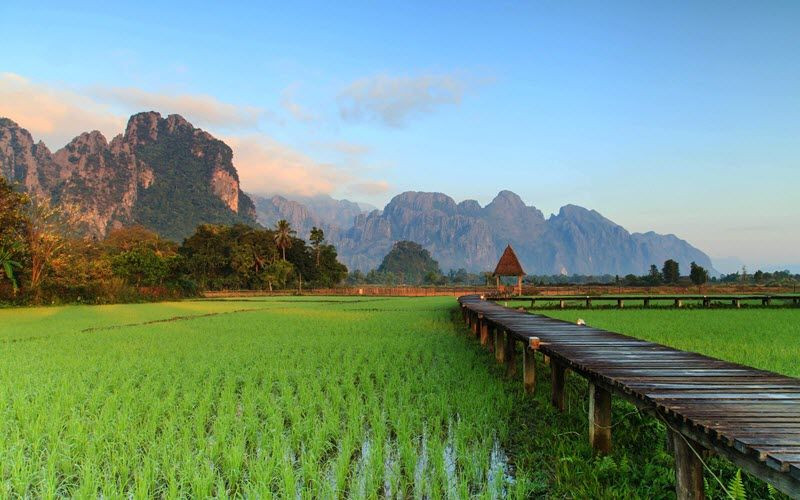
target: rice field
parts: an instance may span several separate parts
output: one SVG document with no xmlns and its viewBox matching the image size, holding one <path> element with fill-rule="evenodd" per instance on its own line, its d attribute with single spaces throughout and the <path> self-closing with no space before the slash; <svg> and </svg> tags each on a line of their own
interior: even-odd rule
<svg viewBox="0 0 800 500">
<path fill-rule="evenodd" d="M 586 436 L 586 384 L 575 375 L 568 378 L 567 411 L 560 415 L 549 405 L 548 366 L 540 365 L 539 389 L 533 397 L 524 394 L 521 381 L 504 379 L 502 368 L 466 333 L 454 298 L 288 298 L 284 297 L 124 305 L 0 309 L 0 497 L 74 497 L 419 498 L 674 498 L 672 457 L 666 452 L 663 426 L 620 401 L 614 401 L 614 452 L 607 457 L 594 457 Z M 798 318 L 795 310 L 734 311 L 741 336 L 757 325 L 765 338 Z M 590 322 L 632 320 L 611 326 L 627 327 L 639 321 L 669 321 L 669 316 L 638 317 L 627 311 L 564 312 L 584 317 Z M 720 498 L 737 471 L 729 464 L 713 459 L 709 461 L 720 481 L 706 484 L 709 497 Z M 704 329 L 697 322 L 714 323 L 722 316 L 695 317 L 680 322 L 684 341 L 701 348 Z M 748 350 L 778 371 L 793 372 L 788 360 L 759 342 Z M 763 484 L 745 476 L 745 487 L 753 498 L 772 494 Z M 662 330 L 642 328 L 638 335 L 656 335 Z M 702 311 L 661 311 L 678 316 Z M 759 312 L 788 316 L 748 316 Z"/>
<path fill-rule="evenodd" d="M 545 315 L 572 322 L 583 319 L 588 325 L 625 334 L 678 348 L 800 378 L 800 308 L 781 308 L 715 309 L 642 309 L 552 310 L 540 311 Z"/>
<path fill-rule="evenodd" d="M 447 307 L 453 300 L 323 300 L 272 299 L 260 300 L 0 310 L 0 497 L 228 496 L 306 498 L 425 496 L 501 496 L 516 491 L 502 443 L 508 439 L 507 423 L 513 400 L 500 383 L 487 378 L 485 372 L 467 370 L 481 361 L 474 350 L 455 335 Z"/>
</svg>

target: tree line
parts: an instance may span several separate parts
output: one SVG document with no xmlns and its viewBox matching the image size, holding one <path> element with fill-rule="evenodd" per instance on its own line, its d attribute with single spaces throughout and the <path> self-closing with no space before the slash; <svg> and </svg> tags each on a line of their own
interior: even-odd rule
<svg viewBox="0 0 800 500">
<path fill-rule="evenodd" d="M 202 290 L 233 289 L 256 289 L 273 290 L 306 286 L 327 287 L 341 283 L 347 275 L 347 267 L 338 261 L 336 249 L 325 240 L 324 230 L 314 227 L 309 236 L 309 243 L 298 237 L 287 221 L 279 221 L 275 228 L 267 229 L 243 225 L 202 225 L 180 244 L 164 239 L 141 225 L 115 229 L 100 241 L 80 236 L 77 221 L 66 215 L 71 212 L 51 205 L 47 200 L 36 199 L 15 190 L 0 177 L 0 300 L 21 303 L 86 302 L 99 303 L 156 299 L 197 295 Z"/>
</svg>

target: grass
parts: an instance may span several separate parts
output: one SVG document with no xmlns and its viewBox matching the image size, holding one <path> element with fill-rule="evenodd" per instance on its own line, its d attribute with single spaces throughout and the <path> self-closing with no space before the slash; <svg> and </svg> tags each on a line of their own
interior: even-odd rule
<svg viewBox="0 0 800 500">
<path fill-rule="evenodd" d="M 574 375 L 568 378 L 567 411 L 560 415 L 549 405 L 548 367 L 540 363 L 539 388 L 533 397 L 523 394 L 521 379 L 506 380 L 493 358 L 467 336 L 453 298 L 273 298 L 108 306 L 0 309 L 0 497 L 146 497 L 367 498 L 388 497 L 441 498 L 585 498 L 674 498 L 672 459 L 666 451 L 663 426 L 621 402 L 614 401 L 614 452 L 609 457 L 594 457 L 586 437 L 586 383 Z M 712 460 L 710 464 L 725 485 L 734 478 L 737 470 L 725 462 Z M 745 476 L 745 486 L 754 498 L 770 495 L 764 484 Z M 711 479 L 706 488 L 710 498 L 720 498 L 724 491 Z"/>
</svg>

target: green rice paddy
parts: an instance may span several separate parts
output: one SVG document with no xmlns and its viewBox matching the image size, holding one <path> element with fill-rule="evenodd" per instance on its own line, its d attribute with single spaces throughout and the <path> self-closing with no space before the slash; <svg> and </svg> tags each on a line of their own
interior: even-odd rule
<svg viewBox="0 0 800 500">
<path fill-rule="evenodd" d="M 454 298 L 272 298 L 128 305 L 0 309 L 0 497 L 61 497 L 434 498 L 622 498 L 674 498 L 672 460 L 665 448 L 664 427 L 618 400 L 614 404 L 614 452 L 608 457 L 594 457 L 586 437 L 586 383 L 575 375 L 569 378 L 566 413 L 558 414 L 549 404 L 548 367 L 541 362 L 536 396 L 524 395 L 520 379 L 507 380 L 492 358 L 465 332 Z M 713 349 L 718 342 L 750 342 L 744 360 L 734 344 L 713 354 L 797 375 L 787 356 L 765 339 L 780 335 L 797 357 L 797 310 L 659 311 L 652 317 L 638 311 L 561 311 L 606 328 L 635 328 L 637 322 L 672 322 L 672 328 L 650 326 L 627 334 L 669 336 L 673 345 Z M 708 479 L 707 494 L 719 498 L 737 471 L 723 460 L 708 461 L 720 481 Z M 744 477 L 750 496 L 765 497 L 773 493 L 758 481 Z M 738 327 L 735 335 L 716 325 L 720 322 Z M 718 337 L 704 345 L 703 334 Z"/>
<path fill-rule="evenodd" d="M 583 319 L 588 325 L 625 334 L 666 345 L 792 376 L 800 377 L 800 308 L 696 309 L 649 309 L 547 310 L 540 313 L 572 322 Z"/>
</svg>

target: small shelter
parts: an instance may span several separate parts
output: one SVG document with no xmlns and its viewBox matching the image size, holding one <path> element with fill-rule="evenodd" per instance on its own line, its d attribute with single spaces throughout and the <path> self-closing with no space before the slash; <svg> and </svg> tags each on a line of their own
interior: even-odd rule
<svg viewBox="0 0 800 500">
<path fill-rule="evenodd" d="M 493 275 L 496 279 L 498 290 L 500 287 L 500 276 L 517 276 L 517 294 L 522 295 L 522 279 L 525 273 L 511 245 L 509 244 L 504 251 L 497 265 Z"/>
</svg>

